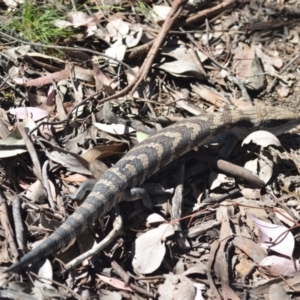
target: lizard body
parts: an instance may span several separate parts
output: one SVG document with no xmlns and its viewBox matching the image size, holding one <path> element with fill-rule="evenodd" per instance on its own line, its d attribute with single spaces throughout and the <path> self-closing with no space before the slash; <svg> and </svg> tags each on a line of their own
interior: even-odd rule
<svg viewBox="0 0 300 300">
<path fill-rule="evenodd" d="M 225 132 L 232 131 L 238 135 L 240 139 L 244 137 L 249 133 L 259 129 L 263 129 L 278 135 L 285 132 L 298 125 L 300 121 L 298 114 L 285 109 L 280 109 L 268 107 L 256 107 L 245 110 L 229 111 L 217 113 L 199 115 L 176 123 L 150 136 L 144 141 L 132 149 L 112 167 L 103 174 L 98 180 L 92 191 L 83 203 L 66 221 L 38 246 L 24 256 L 20 260 L 9 267 L 5 272 L 15 272 L 54 252 L 65 245 L 83 231 L 100 217 L 104 216 L 111 208 L 117 205 L 120 195 L 128 188 L 137 186 L 142 183 L 161 168 L 196 147 L 209 143 Z"/>
</svg>

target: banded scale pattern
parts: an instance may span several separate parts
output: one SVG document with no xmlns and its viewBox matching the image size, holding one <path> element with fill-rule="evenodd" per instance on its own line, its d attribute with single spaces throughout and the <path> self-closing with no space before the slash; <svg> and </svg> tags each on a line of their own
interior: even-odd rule
<svg viewBox="0 0 300 300">
<path fill-rule="evenodd" d="M 103 174 L 97 182 L 94 188 L 82 205 L 48 238 L 40 245 L 20 259 L 20 261 L 9 267 L 5 272 L 15 272 L 32 263 L 52 253 L 72 240 L 98 218 L 103 216 L 113 207 L 117 204 L 120 197 L 125 189 L 137 186 L 161 168 L 194 148 L 208 143 L 219 138 L 225 132 L 233 131 L 239 138 L 243 138 L 249 133 L 259 129 L 267 130 L 278 135 L 298 125 L 300 120 L 296 113 L 287 110 L 268 107 L 258 107 L 245 110 L 229 111 L 219 113 L 207 114 L 189 118 L 170 126 L 151 136 L 146 140 L 131 150 L 111 168 Z"/>
</svg>

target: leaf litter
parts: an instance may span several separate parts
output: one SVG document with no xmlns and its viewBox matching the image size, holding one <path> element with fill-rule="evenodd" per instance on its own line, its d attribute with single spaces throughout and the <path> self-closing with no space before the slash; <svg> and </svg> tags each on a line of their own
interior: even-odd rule
<svg viewBox="0 0 300 300">
<path fill-rule="evenodd" d="M 5 1 L 1 9 L 4 24 L 0 32 L 1 48 L 0 168 L 1 172 L 1 268 L 2 272 L 14 260 L 43 241 L 80 205 L 82 200 L 72 198 L 81 183 L 100 176 L 129 150 L 153 133 L 176 121 L 190 116 L 218 110 L 264 105 L 280 106 L 299 111 L 299 24 L 296 1 L 286 1 L 280 4 L 263 1 L 238 2 L 232 1 L 189 1 L 179 15 L 170 20 L 169 11 L 179 3 L 175 0 L 172 7 L 164 3 L 107 1 L 102 5 L 88 3 L 71 8 L 68 3 L 42 3 L 39 15 L 30 16 L 32 22 L 41 22 L 45 5 L 57 11 L 57 19 L 42 25 L 62 30 L 67 35 L 59 36 L 48 45 L 37 43 L 16 29 L 20 18 L 17 12 L 37 8 L 39 3 L 22 3 Z M 144 199 L 120 203 L 120 215 L 116 211 L 99 220 L 64 248 L 13 277 L 1 272 L 0 298 L 49 299 L 120 299 L 124 298 L 145 299 L 242 299 L 246 293 L 253 299 L 259 297 L 299 299 L 299 198 L 300 192 L 299 167 L 299 137 L 296 130 L 278 138 L 265 132 L 256 132 L 246 138 L 243 146 L 231 139 L 233 146 L 229 152 L 222 140 L 196 150 L 176 162 L 185 168 L 183 174 L 174 162 L 150 178 L 143 186 L 143 191 L 133 191 L 119 200 Z M 174 207 L 179 207 L 179 218 L 173 219 Z M 149 197 L 153 206 L 145 204 Z M 22 14 L 24 23 L 29 15 Z"/>
</svg>

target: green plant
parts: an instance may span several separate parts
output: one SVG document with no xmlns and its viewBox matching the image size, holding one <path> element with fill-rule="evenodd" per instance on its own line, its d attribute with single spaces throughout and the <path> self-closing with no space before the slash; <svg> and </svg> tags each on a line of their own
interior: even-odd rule
<svg viewBox="0 0 300 300">
<path fill-rule="evenodd" d="M 70 34 L 68 32 L 58 27 L 54 26 L 53 21 L 58 19 L 64 15 L 60 15 L 56 8 L 52 6 L 46 6 L 44 5 L 40 6 L 33 4 L 30 0 L 26 0 L 16 12 L 14 12 L 14 15 L 10 17 L 10 22 L 2 27 L 2 29 L 7 30 L 12 30 L 16 32 L 20 37 L 28 41 L 44 43 L 45 44 L 52 43 L 58 38 L 66 37 Z"/>
<path fill-rule="evenodd" d="M 152 7 L 145 3 L 141 1 L 137 0 L 135 0 L 136 7 L 137 7 L 139 11 L 144 17 L 148 17 L 150 12 L 153 11 Z"/>
</svg>

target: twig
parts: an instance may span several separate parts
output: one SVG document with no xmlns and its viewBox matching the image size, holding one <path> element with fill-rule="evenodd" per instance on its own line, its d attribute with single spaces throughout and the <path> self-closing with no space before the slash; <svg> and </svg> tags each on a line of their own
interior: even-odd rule
<svg viewBox="0 0 300 300">
<path fill-rule="evenodd" d="M 49 165 L 49 160 L 46 160 L 42 168 L 42 176 L 44 188 L 46 189 L 48 201 L 50 205 L 50 206 L 54 211 L 55 209 L 55 203 L 54 203 L 50 187 L 48 179 L 47 170 L 47 169 Z"/>
<path fill-rule="evenodd" d="M 122 279 L 125 283 L 135 291 L 148 297 L 149 298 L 153 298 L 155 297 L 153 293 L 149 292 L 142 288 L 136 285 L 129 282 L 130 280 L 130 278 L 126 271 L 115 261 L 113 261 L 112 260 L 111 265 L 113 269 Z"/>
<path fill-rule="evenodd" d="M 120 234 L 123 227 L 122 217 L 121 217 L 119 213 L 115 219 L 113 224 L 113 228 L 105 238 L 91 249 L 91 250 L 87 251 L 81 255 L 77 257 L 64 266 L 64 271 L 61 272 L 63 273 L 71 269 L 72 269 L 78 265 L 83 261 L 88 258 L 95 255 L 101 251 L 109 244 Z"/>
<path fill-rule="evenodd" d="M 101 93 L 102 92 L 97 92 L 94 94 L 89 96 L 72 108 L 72 110 L 70 111 L 65 119 L 58 121 L 51 122 L 45 121 L 40 123 L 34 128 L 30 131 L 29 130 L 28 136 L 31 136 L 33 132 L 39 129 L 39 127 L 43 126 L 44 125 L 59 125 L 69 121 L 70 120 L 72 115 L 76 109 L 77 109 L 82 105 L 83 105 L 87 102 Z"/>
<path fill-rule="evenodd" d="M 239 87 L 241 91 L 243 96 L 248 103 L 250 107 L 253 107 L 253 103 L 251 98 L 248 93 L 242 81 L 233 76 L 230 75 L 226 77 L 231 81 L 231 82 L 235 84 Z"/>
<path fill-rule="evenodd" d="M 181 12 L 183 8 L 187 1 L 185 0 L 175 0 L 167 17 L 150 51 L 141 68 L 137 74 L 134 80 L 121 91 L 113 95 L 107 97 L 98 101 L 98 104 L 101 104 L 111 100 L 116 99 L 125 95 L 136 88 L 145 77 L 146 77 L 159 48 L 163 42 L 164 38 L 170 29 Z M 52 122 L 43 122 L 29 132 L 29 136 L 41 126 L 44 125 L 56 125 L 61 124 L 68 121 L 75 109 L 84 104 L 89 100 L 98 96 L 100 92 L 92 95 L 83 100 L 83 101 L 74 107 L 68 114 L 67 118 L 56 123 Z M 72 48 L 72 50 L 78 50 L 90 52 L 95 54 L 94 51 L 88 49 L 82 48 Z M 54 46 L 48 46 L 51 48 L 64 49 L 69 50 L 70 47 Z M 44 46 L 37 43 L 28 43 L 37 46 Z M 0 32 L 0 35 L 9 36 Z M 101 54 L 97 52 L 97 54 L 107 57 L 107 56 Z M 18 41 L 18 39 L 14 39 Z"/>
<path fill-rule="evenodd" d="M 25 250 L 24 230 L 24 228 L 21 215 L 21 210 L 20 197 L 17 195 L 16 195 L 13 200 L 12 210 L 13 214 L 14 225 L 15 225 L 16 238 L 19 249 L 23 251 Z"/>
<path fill-rule="evenodd" d="M 77 293 L 70 288 L 66 285 L 64 285 L 52 279 L 47 278 L 43 277 L 42 277 L 38 275 L 33 272 L 29 272 L 29 274 L 33 276 L 37 279 L 39 280 L 43 280 L 50 281 L 61 288 L 68 291 L 72 296 L 76 299 L 82 300 L 86 298 L 82 297 Z"/>
<path fill-rule="evenodd" d="M 144 80 L 148 73 L 154 59 L 166 35 L 174 23 L 177 18 L 180 14 L 183 8 L 187 1 L 185 0 L 175 0 L 168 15 L 167 16 L 165 21 L 155 40 L 155 41 L 151 48 L 142 66 L 139 71 L 136 75 L 135 79 L 122 90 L 115 94 L 100 100 L 97 103 L 101 104 L 111 100 L 116 99 L 134 91 L 141 82 L 143 80 Z"/>
<path fill-rule="evenodd" d="M 28 101 L 28 98 L 22 91 L 9 81 L 8 82 L 8 77 L 3 77 L 0 73 L 0 79 L 4 81 L 2 82 L 6 84 L 9 86 L 19 93 L 24 99 L 24 100 Z"/>
<path fill-rule="evenodd" d="M 50 45 L 39 43 L 30 42 L 19 39 L 4 33 L 0 31 L 0 35 L 13 40 L 18 43 L 25 44 L 37 47 L 41 47 L 45 48 L 61 50 L 74 51 L 80 51 L 90 53 L 92 54 L 101 56 L 110 60 L 116 61 L 117 62 L 125 67 L 133 74 L 135 74 L 135 73 L 130 66 L 123 62 L 119 60 L 102 53 L 97 51 L 86 48 L 80 47 L 70 47 L 66 46 Z"/>
<path fill-rule="evenodd" d="M 295 56 L 291 61 L 286 64 L 288 65 L 285 65 L 279 73 L 279 75 L 283 74 L 291 64 L 293 64 L 300 56 L 300 54 L 299 54 Z M 272 91 L 276 84 L 278 80 L 278 78 L 274 78 L 270 86 L 267 90 L 267 93 L 270 93 Z"/>
<path fill-rule="evenodd" d="M 219 13 L 223 10 L 225 10 L 231 7 L 237 1 L 233 0 L 226 0 L 224 1 L 220 1 L 222 2 L 215 6 L 214 7 L 203 10 L 192 16 L 186 19 L 180 26 L 184 26 L 191 25 L 195 23 L 199 22 L 205 18 L 207 18 L 213 15 L 215 15 Z"/>
<path fill-rule="evenodd" d="M 33 145 L 31 141 L 28 137 L 26 133 L 24 128 L 18 124 L 17 127 L 24 141 L 30 156 L 33 163 L 33 170 L 37 178 L 42 182 L 41 167 L 40 162 L 37 155 L 36 150 Z"/>
<path fill-rule="evenodd" d="M 14 240 L 13 235 L 12 228 L 11 228 L 8 216 L 7 208 L 5 199 L 2 196 L 0 192 L 0 220 L 3 231 L 4 229 L 5 236 L 5 240 L 6 242 L 9 246 L 13 258 L 13 262 L 15 262 L 16 261 L 19 254 Z"/>
</svg>

